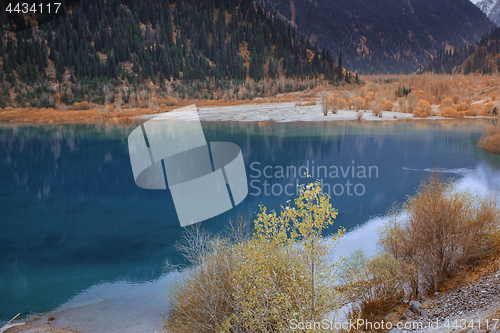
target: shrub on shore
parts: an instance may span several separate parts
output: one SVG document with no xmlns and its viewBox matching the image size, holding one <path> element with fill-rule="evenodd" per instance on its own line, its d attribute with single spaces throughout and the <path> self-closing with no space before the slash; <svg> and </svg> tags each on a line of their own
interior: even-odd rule
<svg viewBox="0 0 500 333">
<path fill-rule="evenodd" d="M 423 182 L 415 195 L 404 204 L 404 214 L 395 206 L 388 214 L 389 220 L 379 231 L 379 245 L 383 250 L 374 257 L 368 257 L 361 252 L 354 252 L 340 267 L 338 288 L 346 302 L 353 302 L 349 315 L 351 319 L 361 318 L 372 322 L 379 320 L 395 306 L 411 299 L 419 299 L 419 296 L 439 291 L 446 279 L 451 278 L 474 262 L 494 255 L 500 249 L 499 212 L 493 200 L 480 198 L 466 191 L 456 191 L 449 182 L 442 182 L 436 171 L 431 178 Z"/>
<path fill-rule="evenodd" d="M 346 303 L 352 303 L 349 315 L 350 319 L 359 318 L 369 322 L 375 322 L 385 315 L 393 306 L 400 303 L 409 296 L 409 288 L 407 267 L 387 253 L 380 254 L 370 259 L 363 251 L 359 250 L 351 254 L 340 267 L 339 274 L 340 289 Z"/>
<path fill-rule="evenodd" d="M 379 243 L 385 251 L 398 261 L 415 268 L 412 273 L 412 288 L 414 296 L 420 293 L 434 292 L 439 290 L 446 279 L 453 276 L 464 267 L 478 260 L 485 258 L 497 250 L 499 245 L 496 241 L 499 230 L 499 213 L 493 200 L 480 198 L 467 191 L 457 191 L 453 189 L 451 183 L 442 182 L 437 172 L 431 178 L 422 183 L 416 195 L 408 199 L 404 206 L 407 217 L 399 219 L 395 218 L 393 223 L 386 226 L 380 233 Z"/>
<path fill-rule="evenodd" d="M 321 99 L 320 106 L 321 104 L 322 113 L 326 116 L 327 116 L 329 107 L 328 101 L 329 103 L 329 95 L 325 92 L 321 94 Z"/>
<path fill-rule="evenodd" d="M 333 264 L 326 261 L 330 249 L 328 241 L 321 239 L 322 230 L 331 225 L 337 214 L 329 202 L 329 197 L 321 193 L 319 182 L 301 187 L 299 196 L 293 203 L 281 208 L 281 213 L 269 212 L 262 206 L 255 222 L 255 233 L 250 239 L 243 236 L 233 237 L 203 236 L 197 231 L 186 238 L 187 244 L 182 247 L 184 255 L 196 266 L 189 271 L 187 278 L 175 286 L 169 297 L 170 311 L 166 326 L 169 332 L 289 332 L 289 320 L 294 319 L 300 321 L 319 320 L 337 307 L 328 272 Z M 343 230 L 339 230 L 338 234 L 330 239 L 334 242 L 343 235 Z"/>
<path fill-rule="evenodd" d="M 353 100 L 353 105 L 354 109 L 358 111 L 361 110 L 361 109 L 363 105 L 363 99 L 360 97 L 355 97 Z"/>
<path fill-rule="evenodd" d="M 372 108 L 372 115 L 375 116 L 382 117 L 382 111 L 380 107 L 376 106 Z"/>
<path fill-rule="evenodd" d="M 85 101 L 78 103 L 79 102 L 74 102 L 72 106 L 73 110 L 88 110 L 92 107 L 91 106 L 87 101 Z"/>
<path fill-rule="evenodd" d="M 392 111 L 394 106 L 394 103 L 383 98 L 380 103 L 380 106 L 383 111 Z"/>
<path fill-rule="evenodd" d="M 429 115 L 427 111 L 423 110 L 419 107 L 417 107 L 413 112 L 413 116 L 417 118 L 427 118 Z"/>
<path fill-rule="evenodd" d="M 454 108 L 450 106 L 446 106 L 440 110 L 440 116 L 447 118 L 453 118 L 459 116 L 457 109 Z"/>
</svg>

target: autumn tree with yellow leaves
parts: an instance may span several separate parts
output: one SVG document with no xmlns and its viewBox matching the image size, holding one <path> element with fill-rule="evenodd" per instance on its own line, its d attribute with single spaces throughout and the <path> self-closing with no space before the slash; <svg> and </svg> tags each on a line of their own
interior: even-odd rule
<svg viewBox="0 0 500 333">
<path fill-rule="evenodd" d="M 173 332 L 239 332 L 243 331 L 262 332 L 288 332 L 291 319 L 300 321 L 319 320 L 332 311 L 339 307 L 332 287 L 333 281 L 331 273 L 336 264 L 326 259 L 345 230 L 341 228 L 332 237 L 322 238 L 323 231 L 333 224 L 338 212 L 332 207 L 329 196 L 321 192 L 320 182 L 300 186 L 299 195 L 293 202 L 289 201 L 286 206 L 282 206 L 280 212 L 269 211 L 262 204 L 254 224 L 255 229 L 251 238 L 236 237 L 236 241 L 231 241 L 226 238 L 217 237 L 205 238 L 203 249 L 194 256 L 198 265 L 187 272 L 188 276 L 179 283 L 171 292 L 169 300 L 170 312 L 166 327 Z"/>
</svg>

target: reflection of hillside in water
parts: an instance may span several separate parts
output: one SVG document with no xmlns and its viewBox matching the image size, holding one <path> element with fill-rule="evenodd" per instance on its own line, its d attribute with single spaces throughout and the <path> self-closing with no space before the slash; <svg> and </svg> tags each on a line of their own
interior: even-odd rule
<svg viewBox="0 0 500 333">
<path fill-rule="evenodd" d="M 12 186 L 11 190 L 20 193 L 24 193 L 29 196 L 35 194 L 40 199 L 47 198 L 54 187 L 63 192 L 79 192 L 86 189 L 103 193 L 113 188 L 110 183 L 114 181 L 114 186 L 123 184 L 116 183 L 116 179 L 105 177 L 107 170 L 114 168 L 124 172 L 128 172 L 125 164 L 123 168 L 115 168 L 129 156 L 126 147 L 126 138 L 131 129 L 118 127 L 110 128 L 103 128 L 99 126 L 68 126 L 55 127 L 14 127 L 0 130 L 0 148 L 4 170 L 8 173 L 1 176 L 5 180 L 15 180 L 11 182 L 7 181 L 3 184 Z M 82 183 L 81 179 L 86 177 L 89 172 L 89 165 L 98 170 L 102 177 L 91 177 Z M 116 148 L 121 146 L 125 147 L 121 150 Z"/>
<path fill-rule="evenodd" d="M 106 264 L 110 266 L 101 272 L 98 279 L 106 278 L 113 279 L 120 275 L 133 273 L 133 279 L 148 279 L 161 273 L 163 265 L 158 265 L 168 256 L 174 257 L 172 245 L 164 240 L 179 234 L 176 222 L 164 219 L 170 214 L 176 217 L 165 192 L 145 191 L 137 188 L 133 180 L 127 148 L 127 135 L 131 129 L 89 127 L 81 126 L 64 126 L 57 128 L 12 128 L 0 130 L 0 148 L 2 159 L 0 166 L 0 182 L 2 221 L 0 225 L 0 265 L 5 265 L 4 273 L 46 268 L 55 265 L 62 267 L 71 265 L 71 271 L 85 270 L 84 265 Z M 115 268 L 127 262 L 125 270 Z M 175 226 L 175 232 L 169 230 Z"/>
<path fill-rule="evenodd" d="M 397 154 L 396 159 L 402 156 L 424 156 L 429 153 L 429 149 L 416 149 L 409 138 L 417 138 L 422 148 L 430 144 L 453 152 L 470 154 L 477 151 L 475 144 L 469 143 L 477 138 L 478 134 L 485 132 L 487 128 L 492 126 L 492 119 L 483 119 L 465 120 L 458 120 L 379 122 L 358 122 L 354 121 L 344 122 L 304 123 L 285 124 L 281 123 L 269 123 L 263 127 L 255 123 L 250 124 L 240 123 L 204 123 L 204 130 L 209 141 L 238 140 L 244 154 L 245 160 L 259 156 L 258 161 L 264 161 L 269 164 L 286 161 L 292 164 L 304 162 L 308 159 L 317 158 L 323 159 L 334 154 L 340 157 L 336 163 L 349 163 L 352 158 L 359 158 L 368 161 L 362 157 L 372 155 L 373 150 L 393 149 Z M 351 142 L 346 142 L 344 138 L 356 138 Z M 461 133 L 458 138 L 450 133 Z"/>
</svg>

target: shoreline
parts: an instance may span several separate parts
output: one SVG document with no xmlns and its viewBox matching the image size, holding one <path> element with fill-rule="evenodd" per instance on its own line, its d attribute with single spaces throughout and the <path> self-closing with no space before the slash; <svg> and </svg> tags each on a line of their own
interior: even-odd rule
<svg viewBox="0 0 500 333">
<path fill-rule="evenodd" d="M 263 125 L 267 122 L 283 123 L 300 122 L 309 122 L 361 121 L 374 122 L 399 121 L 452 120 L 496 119 L 496 116 L 467 116 L 456 118 L 449 118 L 438 116 L 423 118 L 414 117 L 413 113 L 406 113 L 394 111 L 382 111 L 382 117 L 373 115 L 371 110 L 338 110 L 336 114 L 323 115 L 320 104 L 313 104 L 294 102 L 275 102 L 267 101 L 266 103 L 240 104 L 228 106 L 206 106 L 198 107 L 194 104 L 183 106 L 164 112 L 147 109 L 124 109 L 119 112 L 115 111 L 109 112 L 94 109 L 77 111 L 73 110 L 25 109 L 18 109 L 0 112 L 0 126 L 49 125 L 83 124 L 88 125 L 96 124 L 129 127 L 138 122 L 160 116 L 165 119 L 187 121 L 192 120 L 182 111 L 196 107 L 200 121 L 205 122 L 219 122 L 258 123 Z M 358 119 L 360 113 L 362 119 Z"/>
</svg>

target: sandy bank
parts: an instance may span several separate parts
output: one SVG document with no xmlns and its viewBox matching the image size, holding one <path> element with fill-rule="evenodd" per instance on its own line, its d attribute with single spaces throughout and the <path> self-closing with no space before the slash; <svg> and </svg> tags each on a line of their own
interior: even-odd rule
<svg viewBox="0 0 500 333">
<path fill-rule="evenodd" d="M 255 122 L 264 122 L 268 121 L 281 122 L 322 121 L 337 121 L 356 120 L 358 115 L 356 110 L 339 110 L 337 114 L 333 114 L 323 115 L 320 105 L 313 105 L 301 106 L 294 103 L 281 103 L 277 104 L 245 105 L 219 107 L 209 107 L 199 108 L 198 112 L 200 120 L 213 122 L 222 121 Z M 362 120 L 373 121 L 407 119 L 413 118 L 413 114 L 396 112 L 383 112 L 381 117 L 373 116 L 370 110 L 362 110 Z M 188 120 L 193 120 L 183 112 L 192 105 L 187 107 L 164 113 L 153 115 L 144 115 L 138 117 L 144 119 L 149 119 L 153 117 L 160 116 L 167 119 Z"/>
</svg>

